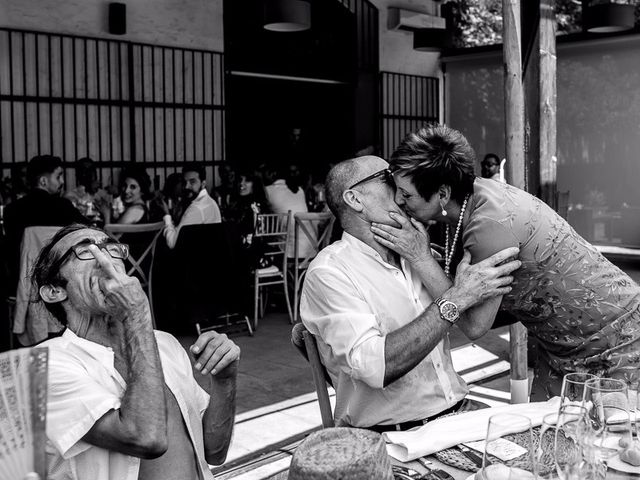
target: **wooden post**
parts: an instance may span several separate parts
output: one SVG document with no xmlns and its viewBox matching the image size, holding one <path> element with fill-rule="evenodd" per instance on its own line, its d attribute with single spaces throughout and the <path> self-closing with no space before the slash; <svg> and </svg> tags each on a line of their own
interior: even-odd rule
<svg viewBox="0 0 640 480">
<path fill-rule="evenodd" d="M 556 121 L 557 107 L 556 64 L 556 21 L 554 7 L 555 0 L 540 0 L 540 23 L 539 27 L 540 55 L 540 76 L 539 80 L 540 94 L 539 102 L 540 110 L 540 148 L 540 198 L 553 208 L 557 210 L 557 125 Z"/>
<path fill-rule="evenodd" d="M 522 69 L 520 7 L 520 0 L 503 0 L 503 43 L 505 102 L 505 116 L 507 172 L 507 179 L 508 183 L 522 189 L 526 189 L 524 146 L 524 90 L 522 80 Z M 528 402 L 527 354 L 527 331 L 520 322 L 510 327 L 511 403 L 523 403 Z"/>
</svg>

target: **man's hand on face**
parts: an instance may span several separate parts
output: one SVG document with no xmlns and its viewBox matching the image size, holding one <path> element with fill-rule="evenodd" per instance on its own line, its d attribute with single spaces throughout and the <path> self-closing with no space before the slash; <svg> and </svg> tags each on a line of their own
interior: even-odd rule
<svg viewBox="0 0 640 480">
<path fill-rule="evenodd" d="M 148 300 L 142 288 L 138 279 L 127 275 L 122 268 L 117 268 L 109 256 L 94 245 L 89 246 L 89 247 L 102 271 L 103 275 L 92 281 L 92 288 L 97 298 L 104 297 L 104 304 L 109 314 L 115 317 L 125 317 L 127 313 L 134 311 L 145 312 L 148 308 Z"/>
<path fill-rule="evenodd" d="M 513 276 L 509 275 L 521 266 L 521 261 L 516 259 L 519 252 L 518 247 L 509 247 L 474 265 L 470 265 L 471 255 L 466 249 L 463 258 L 458 266 L 454 284 L 456 298 L 451 299 L 459 306 L 467 308 L 493 297 L 505 295 L 511 291 L 510 285 L 513 281 Z"/>
<path fill-rule="evenodd" d="M 200 335 L 190 349 L 196 359 L 195 368 L 203 374 L 210 373 L 218 377 L 228 377 L 237 375 L 237 367 L 240 356 L 240 348 L 224 334 L 219 334 L 214 331 L 208 331 Z"/>
</svg>

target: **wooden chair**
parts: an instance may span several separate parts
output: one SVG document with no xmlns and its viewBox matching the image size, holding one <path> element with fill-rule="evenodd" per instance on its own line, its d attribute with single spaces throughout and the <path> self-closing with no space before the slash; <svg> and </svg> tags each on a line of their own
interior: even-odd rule
<svg viewBox="0 0 640 480">
<path fill-rule="evenodd" d="M 289 223 L 292 218 L 292 212 L 281 214 L 261 214 L 257 215 L 255 230 L 252 241 L 258 243 L 264 250 L 260 257 L 269 260 L 270 266 L 262 269 L 257 264 L 254 273 L 254 321 L 253 329 L 257 331 L 259 307 L 260 314 L 264 315 L 266 301 L 264 287 L 282 285 L 284 290 L 285 300 L 290 320 L 293 321 L 291 305 L 289 298 L 287 271 L 287 257 L 286 252 L 289 235 Z"/>
<path fill-rule="evenodd" d="M 330 243 L 335 219 L 332 213 L 328 212 L 320 213 L 296 213 L 294 216 L 295 221 L 294 236 L 294 268 L 293 272 L 294 280 L 294 304 L 293 311 L 295 323 L 299 320 L 299 300 L 303 278 L 310 263 L 317 254 Z M 310 244 L 311 249 L 304 258 L 299 258 L 299 247 L 302 237 Z"/>
<path fill-rule="evenodd" d="M 318 398 L 318 402 L 321 415 L 323 428 L 330 428 L 335 427 L 333 413 L 327 388 L 327 384 L 332 386 L 331 380 L 326 369 L 322 363 L 315 338 L 306 328 L 302 323 L 295 323 L 292 329 L 291 338 L 292 343 L 309 362 L 312 372 L 314 382 Z"/>
<path fill-rule="evenodd" d="M 130 266 L 126 274 L 139 276 L 142 285 L 146 288 L 149 284 L 149 276 L 152 269 L 143 267 L 143 263 L 150 255 L 151 263 L 153 259 L 156 242 L 164 227 L 164 222 L 154 222 L 156 223 L 138 224 L 109 224 L 105 225 L 104 230 L 117 239 L 137 242 L 139 238 L 142 243 L 140 245 L 141 252 L 135 252 L 130 249 L 129 256 L 127 260 Z"/>
</svg>

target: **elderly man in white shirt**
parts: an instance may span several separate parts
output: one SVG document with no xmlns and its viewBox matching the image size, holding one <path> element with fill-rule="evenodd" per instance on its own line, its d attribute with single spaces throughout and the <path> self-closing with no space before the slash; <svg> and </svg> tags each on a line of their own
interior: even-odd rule
<svg viewBox="0 0 640 480">
<path fill-rule="evenodd" d="M 464 313 L 481 300 L 509 292 L 512 279 L 509 274 L 520 266 L 520 261 L 506 261 L 517 254 L 518 248 L 507 249 L 471 267 L 467 254 L 459 265 L 454 285 L 436 280 L 433 285 L 424 286 L 436 269 L 443 275 L 442 270 L 430 253 L 427 241 L 420 258 L 412 266 L 374 239 L 372 223 L 412 226 L 394 202 L 394 184 L 387 162 L 378 157 L 368 156 L 345 161 L 335 166 L 328 174 L 326 184 L 328 205 L 345 230 L 342 239 L 321 251 L 308 268 L 301 298 L 301 318 L 308 330 L 316 336 L 321 356 L 336 389 L 335 424 L 369 428 L 377 431 L 402 430 L 423 424 L 427 420 L 460 407 L 468 391 L 464 381 L 454 371 L 451 359 L 448 331 L 460 318 L 459 327 L 466 333 L 473 320 Z"/>
<path fill-rule="evenodd" d="M 176 245 L 180 230 L 183 226 L 190 225 L 208 224 L 221 223 L 221 215 L 220 210 L 215 200 L 210 197 L 206 189 L 206 180 L 204 167 L 196 164 L 187 164 L 183 169 L 184 187 L 183 194 L 187 200 L 191 202 L 184 212 L 177 227 L 173 223 L 167 203 L 163 202 L 164 217 L 165 227 L 163 233 L 168 247 L 173 249 Z"/>
<path fill-rule="evenodd" d="M 207 464 L 221 464 L 225 459 L 234 423 L 236 380 L 239 348 L 225 336 L 212 332 L 203 333 L 189 349 L 196 359 L 195 369 L 201 373 L 208 392 L 199 385 L 194 376 L 188 355 L 177 340 L 169 334 L 153 330 L 148 301 L 137 279 L 127 276 L 123 261 L 127 255 L 127 248 L 100 230 L 80 225 L 71 225 L 60 230 L 42 250 L 34 268 L 34 280 L 41 298 L 53 314 L 67 327 L 61 336 L 47 340 L 41 345 L 49 348 L 49 369 L 47 411 L 47 479 L 54 480 L 214 479 Z"/>
</svg>

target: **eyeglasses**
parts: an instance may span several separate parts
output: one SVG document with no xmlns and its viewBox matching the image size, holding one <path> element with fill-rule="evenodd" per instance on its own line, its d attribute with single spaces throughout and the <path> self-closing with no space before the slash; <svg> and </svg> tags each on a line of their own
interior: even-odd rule
<svg viewBox="0 0 640 480">
<path fill-rule="evenodd" d="M 51 272 L 56 272 L 69 257 L 73 253 L 80 260 L 86 261 L 96 258 L 89 247 L 92 245 L 96 246 L 98 249 L 106 251 L 112 258 L 126 260 L 129 254 L 129 249 L 128 245 L 115 242 L 112 239 L 101 243 L 84 243 L 70 247 L 54 264 L 50 269 Z"/>
<path fill-rule="evenodd" d="M 386 168 L 375 173 L 351 185 L 348 189 L 352 189 L 357 186 L 369 181 L 379 178 L 381 178 L 391 187 L 395 188 L 395 182 L 393 178 L 393 175 L 390 169 Z"/>
</svg>

